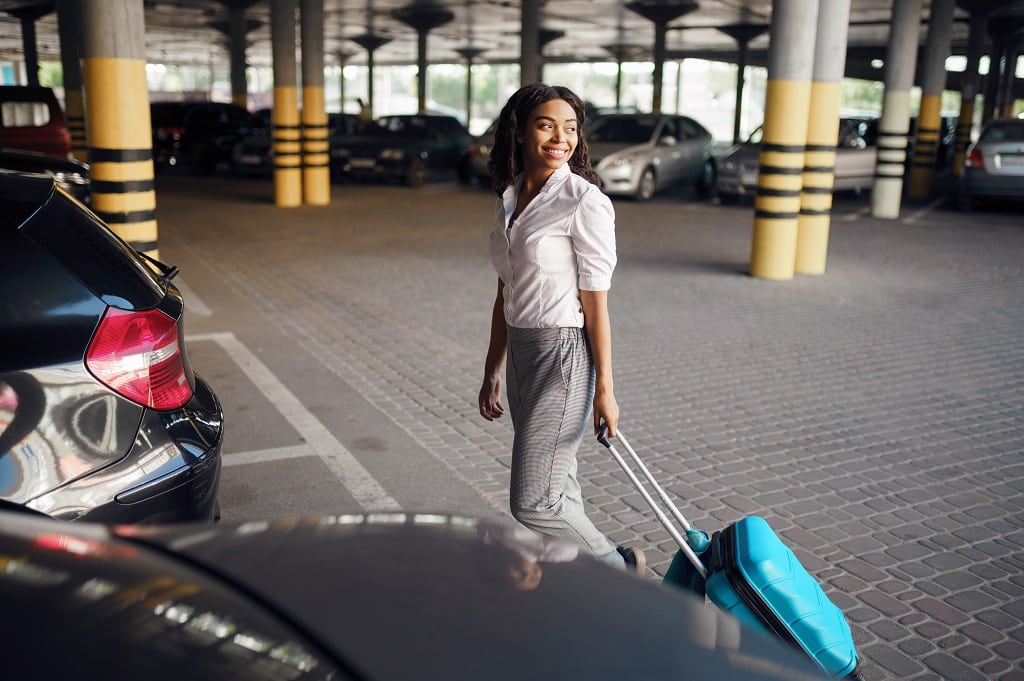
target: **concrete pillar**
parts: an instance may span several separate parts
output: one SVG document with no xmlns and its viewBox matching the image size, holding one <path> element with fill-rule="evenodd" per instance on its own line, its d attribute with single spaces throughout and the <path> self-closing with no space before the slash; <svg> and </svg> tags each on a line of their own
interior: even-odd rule
<svg viewBox="0 0 1024 681">
<path fill-rule="evenodd" d="M 810 110 L 810 99 L 819 5 L 818 0 L 773 0 L 764 123 L 759 163 L 759 172 L 751 255 L 750 274 L 755 277 L 778 280 L 791 279 L 794 275 L 804 156 Z"/>
<path fill-rule="evenodd" d="M 541 14 L 541 0 L 522 0 L 521 23 L 520 86 L 540 81 L 541 76 L 540 63 L 540 36 Z"/>
<path fill-rule="evenodd" d="M 427 50 L 427 40 L 430 31 L 451 21 L 454 17 L 453 13 L 435 0 L 413 0 L 412 3 L 398 10 L 393 14 L 396 18 L 416 30 L 417 34 L 417 57 L 418 75 L 417 79 L 418 103 L 418 111 L 422 112 L 426 110 L 428 65 Z"/>
<path fill-rule="evenodd" d="M 41 5 L 29 6 L 9 11 L 10 14 L 20 20 L 22 31 L 22 39 L 27 85 L 34 86 L 39 86 L 39 65 L 37 39 L 36 24 L 37 20 L 53 11 L 53 5 L 45 3 Z"/>
<path fill-rule="evenodd" d="M 537 68 L 538 72 L 538 80 L 543 82 L 544 76 L 544 48 L 551 42 L 564 36 L 565 32 L 560 30 L 541 27 L 539 34 L 539 49 L 538 64 Z"/>
<path fill-rule="evenodd" d="M 211 21 L 207 24 L 225 36 L 230 63 L 230 79 L 233 102 L 244 107 L 248 105 L 247 86 L 247 63 L 246 59 L 247 41 L 247 34 L 263 25 L 261 21 L 246 19 L 246 10 L 259 0 L 220 0 L 228 9 L 228 21 L 218 20 Z"/>
<path fill-rule="evenodd" d="M 879 124 L 878 157 L 876 163 L 876 175 L 870 199 L 871 213 L 876 218 L 895 219 L 899 218 L 909 127 L 909 97 L 914 78 L 919 42 L 919 32 L 921 17 L 921 0 L 895 0 L 891 25 L 890 39 L 885 60 L 885 86 L 881 118 Z"/>
<path fill-rule="evenodd" d="M 668 23 L 698 8 L 698 3 L 686 0 L 634 0 L 626 4 L 626 8 L 654 23 L 655 29 L 654 51 L 653 55 L 654 69 L 652 80 L 652 96 L 651 111 L 659 114 L 662 108 L 663 74 L 667 51 L 666 47 Z"/>
<path fill-rule="evenodd" d="M 662 109 L 664 66 L 666 56 L 667 22 L 659 21 L 655 23 L 655 37 L 653 54 L 654 66 L 652 77 L 652 93 L 651 112 L 660 113 Z"/>
<path fill-rule="evenodd" d="M 910 198 L 921 199 L 931 195 L 941 131 L 941 100 L 947 77 L 945 62 L 949 55 L 955 0 L 932 0 L 929 17 L 921 87 L 921 99 L 911 165 L 908 193 Z"/>
<path fill-rule="evenodd" d="M 466 61 L 466 76 L 465 95 L 466 123 L 468 128 L 472 118 L 472 69 L 474 59 L 484 53 L 484 49 L 468 46 L 456 50 Z"/>
<path fill-rule="evenodd" d="M 988 29 L 992 39 L 989 54 L 989 69 L 985 81 L 985 88 L 983 100 L 982 123 L 986 123 L 995 117 L 1001 82 L 1002 64 L 1006 49 L 1007 30 L 999 23 L 997 16 L 995 20 L 990 16 L 988 22 Z"/>
<path fill-rule="evenodd" d="M 367 78 L 367 97 L 366 102 L 371 113 L 372 119 L 374 108 L 374 51 L 388 42 L 392 39 L 379 35 L 374 34 L 371 32 L 356 37 L 352 40 L 367 50 L 367 65 L 368 69 Z"/>
<path fill-rule="evenodd" d="M 955 138 L 955 145 L 952 169 L 956 175 L 962 174 L 967 148 L 971 142 L 971 138 L 976 101 L 979 90 L 980 76 L 978 71 L 980 59 L 984 44 L 986 32 L 987 13 L 973 12 L 970 18 L 968 41 L 966 52 L 966 64 L 961 87 L 961 105 Z"/>
<path fill-rule="evenodd" d="M 56 7 L 58 12 L 58 27 L 65 98 L 65 113 L 71 139 L 71 153 L 74 158 L 84 162 L 88 160 L 82 87 L 81 54 L 81 2 L 77 0 L 58 0 Z"/>
<path fill-rule="evenodd" d="M 338 61 L 339 69 L 338 81 L 339 93 L 339 111 L 345 112 L 346 90 L 346 80 L 344 71 L 345 65 L 349 59 L 353 56 L 353 53 L 345 50 L 341 50 L 335 53 L 335 55 Z"/>
<path fill-rule="evenodd" d="M 302 185 L 304 203 L 311 205 L 328 205 L 330 201 L 330 159 L 328 117 L 326 111 L 324 91 L 324 0 L 301 0 L 302 100 L 301 118 L 302 158 Z"/>
<path fill-rule="evenodd" d="M 248 103 L 246 69 L 247 69 L 246 50 L 246 8 L 242 6 L 229 6 L 228 27 L 228 47 L 230 55 L 230 76 L 232 96 L 232 101 L 241 106 L 246 107 Z"/>
<path fill-rule="evenodd" d="M 274 85 L 272 119 L 274 162 L 273 180 L 275 205 L 282 207 L 294 207 L 302 204 L 300 121 L 297 86 L 296 41 L 296 10 L 297 0 L 271 0 L 271 31 Z"/>
<path fill-rule="evenodd" d="M 735 96 L 735 102 L 733 136 L 733 144 L 743 142 L 740 135 L 742 111 L 742 102 L 745 84 L 745 70 L 747 63 L 750 41 L 758 37 L 768 30 L 769 26 L 748 24 L 736 24 L 719 27 L 720 31 L 733 38 L 737 43 L 739 50 L 737 68 L 737 84 Z"/>
<path fill-rule="evenodd" d="M 1004 67 L 1002 71 L 1002 80 L 1000 84 L 1000 93 L 998 102 L 997 115 L 1001 117 L 1009 117 L 1013 115 L 1014 101 L 1014 86 L 1016 78 L 1015 69 L 1018 59 L 1021 53 L 1021 35 L 1019 31 L 1009 34 L 1006 43 Z"/>
<path fill-rule="evenodd" d="M 146 76 L 145 29 L 143 0 L 93 0 L 81 4 L 82 60 L 86 131 L 92 185 L 92 208 L 114 231 L 134 248 L 154 258 L 159 257 L 152 152 L 152 132 Z"/>
<path fill-rule="evenodd" d="M 615 98 L 615 105 L 618 109 L 621 105 L 623 65 L 623 61 L 643 59 L 647 53 L 647 49 L 635 45 L 618 42 L 613 44 L 603 45 L 602 48 L 614 58 L 617 66 L 616 73 Z"/>
<path fill-rule="evenodd" d="M 795 272 L 805 274 L 825 274 L 834 181 L 842 78 L 844 73 L 851 0 L 820 0 L 810 101 L 810 114 L 807 133 L 796 252 Z"/>
</svg>

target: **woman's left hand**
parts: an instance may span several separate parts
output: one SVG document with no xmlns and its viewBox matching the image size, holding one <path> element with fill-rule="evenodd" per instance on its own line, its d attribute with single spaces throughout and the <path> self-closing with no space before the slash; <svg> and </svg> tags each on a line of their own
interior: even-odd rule
<svg viewBox="0 0 1024 681">
<path fill-rule="evenodd" d="M 608 425 L 608 437 L 615 437 L 617 432 L 617 426 L 619 419 L 619 409 L 613 391 L 609 390 L 604 390 L 599 387 L 595 393 L 594 404 L 594 431 L 596 436 L 599 432 L 602 421 Z"/>
</svg>

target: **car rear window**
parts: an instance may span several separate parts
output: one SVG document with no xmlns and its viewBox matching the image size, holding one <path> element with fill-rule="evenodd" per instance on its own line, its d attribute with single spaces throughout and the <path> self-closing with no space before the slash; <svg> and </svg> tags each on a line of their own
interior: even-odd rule
<svg viewBox="0 0 1024 681">
<path fill-rule="evenodd" d="M 151 124 L 155 127 L 164 127 L 177 126 L 181 124 L 184 114 L 184 108 L 182 104 L 174 102 L 170 103 L 155 103 L 151 105 Z"/>
<path fill-rule="evenodd" d="M 1013 121 L 989 125 L 982 133 L 979 138 L 979 141 L 1020 141 L 1024 140 L 1024 120 L 1019 122 Z"/>
<path fill-rule="evenodd" d="M 49 125 L 51 121 L 51 112 L 48 104 L 40 101 L 9 101 L 0 103 L 0 117 L 3 127 L 43 127 Z"/>
<path fill-rule="evenodd" d="M 130 247 L 90 212 L 58 190 L 22 228 L 22 232 L 45 249 L 106 304 L 123 309 L 146 309 L 156 306 L 164 296 L 163 286 L 157 281 L 153 272 Z"/>
</svg>

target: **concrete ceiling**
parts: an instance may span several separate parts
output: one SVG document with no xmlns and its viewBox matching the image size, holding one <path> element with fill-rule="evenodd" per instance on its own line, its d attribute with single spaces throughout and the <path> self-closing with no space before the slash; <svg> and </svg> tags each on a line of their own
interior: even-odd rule
<svg viewBox="0 0 1024 681">
<path fill-rule="evenodd" d="M 255 66 L 270 65 L 270 0 L 145 0 L 147 58 L 149 62 L 215 64 L 226 70 L 228 61 L 226 30 L 229 5 L 245 5 L 251 30 L 248 34 L 248 64 Z M 549 0 L 542 5 L 542 29 L 555 37 L 542 48 L 545 61 L 592 61 L 609 59 L 608 46 L 623 46 L 627 54 L 649 58 L 654 40 L 654 24 L 628 8 L 627 0 Z M 476 62 L 516 62 L 520 51 L 520 0 L 436 0 L 453 18 L 428 34 L 428 58 L 430 62 L 463 63 L 459 50 L 470 46 L 482 50 Z M 389 40 L 374 52 L 375 64 L 416 63 L 417 32 L 395 17 L 397 10 L 409 6 L 413 0 L 324 0 L 326 63 L 365 64 L 367 53 L 354 39 L 372 32 Z M 735 26 L 768 27 L 772 18 L 772 0 L 661 0 L 662 4 L 699 6 L 668 23 L 667 48 L 670 57 L 694 56 L 736 61 L 737 42 L 718 27 Z M 893 0 L 852 0 L 848 63 L 851 76 L 869 60 L 885 56 Z M 0 0 L 0 59 L 20 61 L 23 52 L 21 12 L 52 8 L 53 0 Z M 969 9 L 984 6 L 1024 16 L 1021 0 L 958 0 L 953 29 L 953 53 L 963 53 L 967 41 Z M 56 12 L 50 11 L 36 20 L 37 46 L 41 61 L 59 59 Z M 767 30 L 751 41 L 749 63 L 763 63 L 768 40 Z M 931 0 L 923 0 L 921 41 L 923 45 Z"/>
</svg>

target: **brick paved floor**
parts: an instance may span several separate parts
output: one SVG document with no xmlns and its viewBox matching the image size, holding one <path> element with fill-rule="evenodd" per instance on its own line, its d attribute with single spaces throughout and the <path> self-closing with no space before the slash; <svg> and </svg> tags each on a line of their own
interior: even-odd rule
<svg viewBox="0 0 1024 681">
<path fill-rule="evenodd" d="M 840 197 L 835 209 L 827 275 L 771 283 L 746 276 L 752 220 L 750 206 L 717 207 L 682 196 L 642 204 L 617 202 L 620 259 L 611 298 L 615 343 L 615 374 L 625 433 L 699 527 L 713 530 L 748 513 L 763 514 L 825 586 L 853 626 L 867 679 L 975 679 L 1024 680 L 1024 263 L 1024 214 L 1006 209 L 967 216 L 941 208 L 911 207 L 899 221 L 868 218 L 865 198 Z M 214 309 L 235 297 L 259 295 L 266 318 L 360 395 L 501 513 L 507 500 L 509 424 L 480 420 L 475 409 L 495 280 L 484 255 L 493 198 L 484 192 L 441 184 L 414 191 L 398 187 L 336 186 L 331 207 L 280 210 L 269 204 L 270 184 L 261 181 L 160 179 L 161 250 L 168 261 L 214 272 L 219 286 L 196 291 Z M 615 541 L 643 541 L 656 574 L 665 572 L 673 544 L 599 445 L 580 453 L 580 475 L 594 519 Z"/>
</svg>

